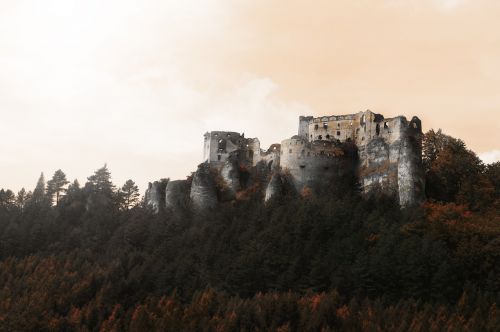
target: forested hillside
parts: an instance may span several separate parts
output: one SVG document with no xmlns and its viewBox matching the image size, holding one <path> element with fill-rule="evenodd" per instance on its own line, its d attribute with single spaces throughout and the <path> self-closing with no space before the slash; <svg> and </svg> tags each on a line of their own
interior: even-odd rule
<svg viewBox="0 0 500 332">
<path fill-rule="evenodd" d="M 146 331 L 150 330 L 173 331 L 377 331 L 500 331 L 500 163 L 486 165 L 459 140 L 438 132 L 431 131 L 425 134 L 423 145 L 427 201 L 419 207 L 401 210 L 393 197 L 381 193 L 363 198 L 355 186 L 345 186 L 321 195 L 285 196 L 263 204 L 260 190 L 199 214 L 187 209 L 173 214 L 167 210 L 155 215 L 140 201 L 137 186 L 130 180 L 118 188 L 113 184 L 108 167 L 99 168 L 82 186 L 76 180 L 70 184 L 60 169 L 47 181 L 41 176 L 34 190 L 15 193 L 6 189 L 0 190 L 0 331 Z"/>
</svg>

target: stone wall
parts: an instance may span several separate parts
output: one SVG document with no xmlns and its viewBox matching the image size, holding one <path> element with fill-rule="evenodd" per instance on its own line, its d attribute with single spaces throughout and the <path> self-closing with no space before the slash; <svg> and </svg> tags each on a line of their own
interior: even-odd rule
<svg viewBox="0 0 500 332">
<path fill-rule="evenodd" d="M 293 138 L 282 141 L 281 146 L 280 163 L 281 169 L 289 174 L 298 193 L 300 193 L 306 187 L 313 189 L 319 189 L 324 183 L 330 183 L 338 175 L 338 171 L 341 164 L 344 153 L 337 142 L 325 141 L 318 141 L 310 142 L 299 136 L 294 136 Z"/>
</svg>

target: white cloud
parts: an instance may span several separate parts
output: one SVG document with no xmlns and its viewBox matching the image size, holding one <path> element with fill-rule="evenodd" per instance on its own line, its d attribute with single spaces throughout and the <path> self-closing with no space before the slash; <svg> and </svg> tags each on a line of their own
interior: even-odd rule
<svg viewBox="0 0 500 332">
<path fill-rule="evenodd" d="M 494 150 L 490 151 L 482 153 L 479 154 L 479 157 L 484 163 L 489 164 L 499 161 L 500 161 L 500 150 Z"/>
</svg>

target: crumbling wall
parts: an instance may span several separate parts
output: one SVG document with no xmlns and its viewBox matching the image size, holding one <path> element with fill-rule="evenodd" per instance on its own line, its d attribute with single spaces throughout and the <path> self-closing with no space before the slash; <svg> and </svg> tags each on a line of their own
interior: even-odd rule
<svg viewBox="0 0 500 332">
<path fill-rule="evenodd" d="M 405 117 L 400 116 L 392 119 L 379 118 L 375 125 L 376 130 L 373 137 L 366 144 L 359 147 L 360 164 L 359 173 L 359 178 L 365 193 L 369 193 L 376 188 L 382 189 L 386 194 L 395 195 L 398 199 L 401 206 L 408 206 L 418 204 L 423 198 L 423 188 L 424 178 L 421 157 L 421 124 L 419 119 L 415 117 L 409 123 Z"/>
<path fill-rule="evenodd" d="M 344 151 L 337 142 L 320 141 L 308 142 L 300 136 L 295 136 L 290 139 L 282 141 L 280 160 L 281 169 L 289 174 L 295 188 L 299 194 L 306 187 L 318 192 L 325 185 L 332 185 L 344 166 Z"/>
<path fill-rule="evenodd" d="M 414 116 L 404 131 L 401 139 L 398 169 L 398 185 L 400 205 L 404 207 L 414 205 L 420 203 L 424 198 L 425 187 L 424 172 L 422 162 L 422 140 L 421 121 Z"/>
</svg>

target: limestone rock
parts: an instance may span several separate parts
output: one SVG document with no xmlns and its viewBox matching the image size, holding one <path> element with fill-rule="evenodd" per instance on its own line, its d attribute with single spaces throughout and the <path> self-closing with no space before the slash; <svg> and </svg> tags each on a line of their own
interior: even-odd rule
<svg viewBox="0 0 500 332">
<path fill-rule="evenodd" d="M 169 181 L 167 178 L 162 180 L 153 182 L 148 184 L 148 188 L 145 194 L 145 201 L 147 206 L 157 213 L 159 212 L 164 205 L 165 199 L 165 190 Z"/>
<path fill-rule="evenodd" d="M 211 169 L 208 163 L 203 163 L 199 165 L 197 170 L 194 174 L 191 187 L 190 194 L 190 198 L 194 208 L 200 210 L 211 208 L 215 207 L 218 201 L 217 198 L 216 185 L 211 172 Z"/>
<path fill-rule="evenodd" d="M 282 195 L 283 191 L 283 181 L 280 174 L 278 173 L 274 173 L 271 178 L 266 188 L 265 195 L 265 200 L 266 202 L 272 198 L 272 197 L 276 197 Z"/>
<path fill-rule="evenodd" d="M 175 181 L 169 181 L 166 187 L 165 192 L 165 208 L 171 211 L 176 212 L 188 206 L 189 198 L 189 184 L 187 180 L 177 180 Z"/>
</svg>

